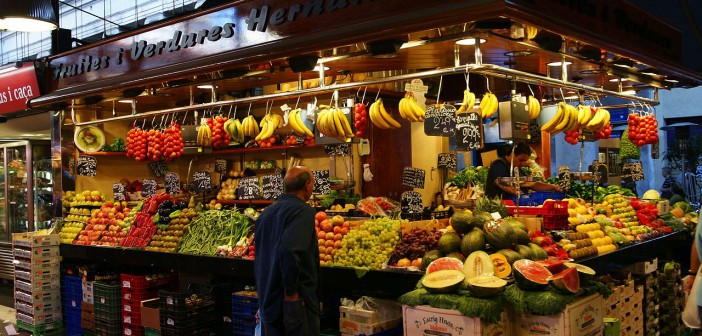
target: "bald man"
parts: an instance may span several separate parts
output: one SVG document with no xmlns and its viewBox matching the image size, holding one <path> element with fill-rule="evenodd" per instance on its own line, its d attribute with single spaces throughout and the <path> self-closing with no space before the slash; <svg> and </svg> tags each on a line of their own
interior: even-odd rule
<svg viewBox="0 0 702 336">
<path fill-rule="evenodd" d="M 319 251 L 314 226 L 314 209 L 306 203 L 311 197 L 314 184 L 313 175 L 307 167 L 298 166 L 290 169 L 284 178 L 283 184 L 284 192 L 278 199 L 276 203 L 266 208 L 257 220 L 255 227 L 255 275 L 259 298 L 259 317 L 261 321 L 262 335 L 267 336 L 290 335 L 319 335 L 319 300 L 321 296 L 319 292 Z"/>
</svg>

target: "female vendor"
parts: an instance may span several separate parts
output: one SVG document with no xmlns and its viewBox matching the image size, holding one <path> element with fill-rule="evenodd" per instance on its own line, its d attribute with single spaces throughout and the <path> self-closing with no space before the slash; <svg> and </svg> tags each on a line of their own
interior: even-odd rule
<svg viewBox="0 0 702 336">
<path fill-rule="evenodd" d="M 510 166 L 512 161 L 514 167 L 529 167 L 528 161 L 531 153 L 529 145 L 524 142 L 518 142 L 513 145 L 515 148 L 510 148 L 491 164 L 488 173 L 485 191 L 485 195 L 490 198 L 499 197 L 503 199 L 507 199 L 512 196 L 518 195 L 514 187 L 502 184 L 497 179 L 501 177 L 509 177 L 515 175 L 510 175 Z M 536 182 L 530 189 L 538 191 L 561 191 L 560 186 L 541 182 Z"/>
</svg>

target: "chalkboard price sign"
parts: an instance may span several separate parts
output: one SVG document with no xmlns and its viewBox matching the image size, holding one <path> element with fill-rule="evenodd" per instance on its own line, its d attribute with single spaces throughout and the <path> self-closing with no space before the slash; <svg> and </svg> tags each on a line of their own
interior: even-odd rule
<svg viewBox="0 0 702 336">
<path fill-rule="evenodd" d="M 439 153 L 438 158 L 438 162 L 437 167 L 440 168 L 446 168 L 450 170 L 456 170 L 457 166 L 457 157 L 455 153 Z"/>
<path fill-rule="evenodd" d="M 418 188 L 423 189 L 425 180 L 425 170 L 412 167 L 404 167 L 402 175 L 402 185 L 408 186 L 414 188 Z"/>
<path fill-rule="evenodd" d="M 77 175 L 84 176 L 88 176 L 92 177 L 96 176 L 97 164 L 96 157 L 84 155 L 80 155 L 78 159 L 76 170 L 77 170 Z"/>
<path fill-rule="evenodd" d="M 424 129 L 425 134 L 431 136 L 445 136 L 447 137 L 454 136 L 456 129 L 456 108 L 451 105 L 445 104 L 443 105 L 431 105 L 427 107 L 425 116 Z"/>
<path fill-rule="evenodd" d="M 282 194 L 283 190 L 283 176 L 279 174 L 274 174 L 272 175 L 266 175 L 262 177 L 262 194 L 263 198 L 269 200 L 278 198 Z"/>
<path fill-rule="evenodd" d="M 167 193 L 170 194 L 179 194 L 180 192 L 180 183 L 178 175 L 172 172 L 170 172 L 165 175 L 165 188 Z"/>
<path fill-rule="evenodd" d="M 644 179 L 644 174 L 642 164 L 639 160 L 636 162 L 632 162 L 624 163 L 622 168 L 621 177 L 623 181 L 628 182 L 634 182 L 639 181 Z"/>
<path fill-rule="evenodd" d="M 259 181 L 258 177 L 247 177 L 239 180 L 237 191 L 237 195 L 238 199 L 243 200 L 250 200 L 259 198 L 261 193 L 260 190 Z"/>
<path fill-rule="evenodd" d="M 349 155 L 350 153 L 350 144 L 346 143 L 342 143 L 344 144 L 329 145 L 325 145 L 324 148 L 326 154 L 329 155 Z"/>
<path fill-rule="evenodd" d="M 407 191 L 402 193 L 401 198 L 401 213 L 421 213 L 423 209 L 423 203 L 421 194 L 415 191 Z"/>
<path fill-rule="evenodd" d="M 167 165 L 162 161 L 157 161 L 149 163 L 149 166 L 157 178 L 158 177 L 164 177 L 168 172 L 169 171 Z"/>
<path fill-rule="evenodd" d="M 457 116 L 456 128 L 456 132 L 455 136 L 457 149 L 463 151 L 474 151 L 482 149 L 483 145 L 483 130 L 482 119 L 479 113 L 471 112 L 469 113 L 461 114 Z"/>
<path fill-rule="evenodd" d="M 315 171 L 312 171 L 314 178 L 314 183 L 313 194 L 319 195 L 320 194 L 329 194 L 331 190 L 330 191 L 329 174 L 329 170 L 319 170 Z"/>
<path fill-rule="evenodd" d="M 199 193 L 209 192 L 212 185 L 211 176 L 209 171 L 199 171 L 194 173 L 193 177 L 192 186 L 194 192 Z"/>
<path fill-rule="evenodd" d="M 215 161 L 215 167 L 214 171 L 221 174 L 226 174 L 227 172 L 227 161 L 226 159 L 216 158 Z"/>
<path fill-rule="evenodd" d="M 124 201 L 126 200 L 126 196 L 125 187 L 122 183 L 113 183 L 113 196 L 115 201 Z"/>
<path fill-rule="evenodd" d="M 150 197 L 156 194 L 157 188 L 157 184 L 156 180 L 152 179 L 144 179 L 142 182 L 142 197 Z"/>
</svg>

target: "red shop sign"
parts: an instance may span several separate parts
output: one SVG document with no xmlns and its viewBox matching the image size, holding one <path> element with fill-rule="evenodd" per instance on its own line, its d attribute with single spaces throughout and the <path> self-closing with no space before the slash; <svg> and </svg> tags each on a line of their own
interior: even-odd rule
<svg viewBox="0 0 702 336">
<path fill-rule="evenodd" d="M 32 98 L 40 96 L 40 94 L 36 71 L 35 67 L 33 63 L 25 63 L 22 67 L 6 72 L 0 74 L 0 114 L 4 114 L 26 110 L 27 108 L 27 101 Z"/>
</svg>

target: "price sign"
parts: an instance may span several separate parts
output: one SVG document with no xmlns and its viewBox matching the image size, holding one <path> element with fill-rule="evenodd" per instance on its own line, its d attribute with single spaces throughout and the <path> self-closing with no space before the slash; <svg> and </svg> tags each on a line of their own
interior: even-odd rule
<svg viewBox="0 0 702 336">
<path fill-rule="evenodd" d="M 443 104 L 445 105 L 431 105 L 427 107 L 425 116 L 424 129 L 425 134 L 431 136 L 445 136 L 447 137 L 455 135 L 456 127 L 456 108 L 451 105 Z"/>
<path fill-rule="evenodd" d="M 260 197 L 260 190 L 259 181 L 258 177 L 247 177 L 239 180 L 237 191 L 237 195 L 238 199 L 243 200 L 247 200 L 256 199 Z"/>
<path fill-rule="evenodd" d="M 423 210 L 423 203 L 421 194 L 415 191 L 407 191 L 402 193 L 401 198 L 401 213 L 421 213 Z"/>
<path fill-rule="evenodd" d="M 639 160 L 636 162 L 632 162 L 624 163 L 622 168 L 621 177 L 623 181 L 628 182 L 634 182 L 639 181 L 644 179 L 644 174 L 642 164 Z"/>
<path fill-rule="evenodd" d="M 266 175 L 262 177 L 262 194 L 263 198 L 269 200 L 278 198 L 282 194 L 283 190 L 283 176 L 279 174 L 274 174 L 272 175 Z"/>
<path fill-rule="evenodd" d="M 179 194 L 180 192 L 180 183 L 178 175 L 172 172 L 170 172 L 165 175 L 165 188 L 167 193 L 170 194 Z"/>
<path fill-rule="evenodd" d="M 483 131 L 482 118 L 479 113 L 471 112 L 469 113 L 461 114 L 457 116 L 455 140 L 457 149 L 463 151 L 475 151 L 483 148 Z"/>
<path fill-rule="evenodd" d="M 417 188 L 424 189 L 425 174 L 425 170 L 412 167 L 404 167 L 402 175 L 402 185 L 408 186 L 413 188 Z"/>
<path fill-rule="evenodd" d="M 169 171 L 167 165 L 162 161 L 157 161 L 149 163 L 149 166 L 155 175 L 157 177 L 161 177 L 165 176 L 168 172 Z"/>
<path fill-rule="evenodd" d="M 209 192 L 212 184 L 211 180 L 211 176 L 209 171 L 199 171 L 194 173 L 193 178 L 192 186 L 193 190 L 197 193 Z"/>
<path fill-rule="evenodd" d="M 125 187 L 122 183 L 114 183 L 113 186 L 113 196 L 115 201 L 122 201 L 126 200 L 126 196 Z"/>
<path fill-rule="evenodd" d="M 457 157 L 455 153 L 439 153 L 438 158 L 438 162 L 437 167 L 440 168 L 446 168 L 450 170 L 456 170 L 457 166 Z"/>
<path fill-rule="evenodd" d="M 144 179 L 142 182 L 142 196 L 145 197 L 150 197 L 156 194 L 157 189 L 157 185 L 156 180 L 152 179 Z"/>
<path fill-rule="evenodd" d="M 221 174 L 226 174 L 227 172 L 227 161 L 226 159 L 216 158 L 215 160 L 215 164 L 214 171 Z"/>
<path fill-rule="evenodd" d="M 325 153 L 328 155 L 349 155 L 350 151 L 350 144 L 346 143 L 341 144 L 333 145 L 328 145 L 324 146 Z"/>
<path fill-rule="evenodd" d="M 96 176 L 97 162 L 94 156 L 81 155 L 78 159 L 78 162 L 76 167 L 77 175 L 84 176 L 88 176 L 92 177 Z"/>
<path fill-rule="evenodd" d="M 328 194 L 331 192 L 329 180 L 329 170 L 319 170 L 317 171 L 312 171 L 314 178 L 314 183 L 313 194 Z"/>
</svg>

